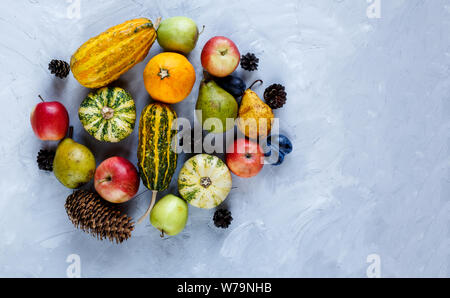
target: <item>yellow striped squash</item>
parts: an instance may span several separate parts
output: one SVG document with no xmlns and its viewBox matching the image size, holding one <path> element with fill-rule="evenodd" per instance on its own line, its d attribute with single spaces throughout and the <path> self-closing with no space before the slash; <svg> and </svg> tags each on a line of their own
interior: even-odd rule
<svg viewBox="0 0 450 298">
<path fill-rule="evenodd" d="M 138 158 L 138 165 L 142 181 L 147 188 L 153 191 L 161 191 L 168 188 L 177 165 L 177 154 L 175 151 L 177 130 L 172 128 L 173 124 L 176 120 L 177 116 L 174 110 L 169 105 L 158 103 L 153 103 L 144 108 L 140 118 L 139 127 L 139 140 L 137 156 Z"/>
<path fill-rule="evenodd" d="M 99 88 L 105 86 L 114 81 L 146 57 L 152 45 L 156 38 L 156 31 L 151 20 L 144 18 L 140 18 L 127 21 L 111 28 L 83 44 L 72 56 L 70 65 L 73 74 L 80 84 L 88 88 Z"/>
</svg>

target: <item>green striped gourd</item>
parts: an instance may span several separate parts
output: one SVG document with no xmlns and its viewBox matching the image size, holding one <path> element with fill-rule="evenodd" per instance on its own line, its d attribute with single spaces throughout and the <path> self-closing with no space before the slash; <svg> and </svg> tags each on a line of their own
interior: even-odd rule
<svg viewBox="0 0 450 298">
<path fill-rule="evenodd" d="M 177 165 L 177 154 L 175 151 L 176 142 L 172 144 L 178 131 L 172 128 L 173 124 L 177 117 L 175 112 L 169 105 L 158 103 L 153 103 L 144 108 L 141 115 L 139 125 L 139 141 L 137 153 L 139 170 L 142 181 L 147 188 L 153 191 L 152 199 L 149 207 L 146 213 L 138 222 L 139 223 L 149 214 L 154 204 L 157 192 L 167 189 L 171 181 Z"/>
<path fill-rule="evenodd" d="M 104 87 L 90 93 L 83 101 L 80 106 L 78 113 L 81 123 L 88 133 L 98 140 L 113 143 L 121 141 L 130 135 L 134 129 L 136 117 L 136 109 L 134 101 L 130 94 L 122 88 L 116 87 Z"/>
</svg>

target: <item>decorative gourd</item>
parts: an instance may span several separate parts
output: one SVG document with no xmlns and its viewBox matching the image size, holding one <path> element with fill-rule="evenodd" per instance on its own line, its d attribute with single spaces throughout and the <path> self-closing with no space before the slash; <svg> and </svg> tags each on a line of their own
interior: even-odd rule
<svg viewBox="0 0 450 298">
<path fill-rule="evenodd" d="M 116 87 L 104 87 L 88 94 L 81 104 L 78 112 L 79 118 L 86 131 L 99 141 L 112 142 L 112 143 L 121 141 L 130 135 L 134 129 L 136 117 L 136 109 L 134 101 L 130 94 L 122 88 Z"/>
<path fill-rule="evenodd" d="M 155 56 L 150 60 L 145 69 L 143 74 L 145 87 L 152 98 L 165 103 L 177 103 L 185 99 L 190 93 L 194 85 L 196 77 L 194 68 L 185 56 L 177 53 L 165 52 Z"/>
<path fill-rule="evenodd" d="M 186 161 L 180 172 L 178 180 L 178 186 L 179 192 L 184 199 L 193 206 L 206 209 L 210 209 L 219 205 L 225 200 L 231 189 L 232 185 L 232 180 L 230 172 L 226 164 L 220 159 L 218 157 L 206 154 L 199 154 Z"/>
<path fill-rule="evenodd" d="M 140 18 L 127 21 L 111 28 L 99 35 L 89 40 L 80 47 L 72 56 L 70 65 L 73 74 L 80 84 L 88 88 L 97 88 L 105 86 L 114 81 L 146 57 L 152 45 L 156 38 L 156 32 L 155 27 L 151 20 L 144 18 Z M 157 26 L 160 20 L 159 18 L 155 25 Z"/>
<path fill-rule="evenodd" d="M 177 129 L 172 129 L 173 124 L 177 117 L 175 111 L 168 105 L 157 103 L 153 103 L 144 108 L 141 115 L 139 125 L 139 141 L 137 153 L 138 161 L 138 165 L 142 181 L 147 188 L 152 191 L 152 199 L 148 209 L 144 216 L 139 219 L 138 223 L 142 222 L 143 219 L 147 217 L 154 205 L 157 192 L 162 191 L 168 188 L 177 165 L 177 154 L 175 150 L 176 142 L 175 137 L 177 133 Z"/>
</svg>

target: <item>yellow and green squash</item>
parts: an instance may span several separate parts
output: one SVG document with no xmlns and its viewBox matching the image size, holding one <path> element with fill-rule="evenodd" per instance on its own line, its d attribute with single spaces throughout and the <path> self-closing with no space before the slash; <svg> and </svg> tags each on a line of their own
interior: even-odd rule
<svg viewBox="0 0 450 298">
<path fill-rule="evenodd" d="M 89 93 L 87 97 L 81 103 L 78 113 L 81 123 L 88 133 L 98 140 L 113 143 L 121 141 L 130 135 L 134 129 L 136 117 L 136 109 L 134 101 L 130 94 L 122 88 L 116 87 L 105 87 Z"/>
<path fill-rule="evenodd" d="M 152 21 L 146 18 L 140 18 L 131 20 L 110 28 L 99 35 L 90 39 L 81 46 L 72 56 L 70 64 L 72 73 L 79 83 L 88 88 L 98 88 L 103 87 L 116 80 L 122 75 L 145 58 L 156 38 L 156 31 L 155 26 Z M 155 23 L 159 23 L 160 19 L 159 20 Z"/>
<path fill-rule="evenodd" d="M 146 212 L 138 221 L 139 224 L 149 215 L 155 203 L 157 192 L 167 189 L 171 181 L 177 166 L 176 139 L 177 130 L 172 128 L 177 118 L 176 112 L 170 106 L 160 103 L 153 103 L 144 108 L 141 115 L 139 125 L 139 140 L 137 152 L 139 172 L 144 185 L 152 192 L 152 199 Z"/>
<path fill-rule="evenodd" d="M 196 207 L 206 209 L 211 209 L 221 204 L 227 198 L 232 186 L 232 181 L 231 174 L 226 164 L 218 157 L 206 154 L 198 154 L 185 162 L 180 172 L 178 180 L 178 188 L 181 195 L 187 202 Z"/>
<path fill-rule="evenodd" d="M 149 189 L 153 191 L 161 191 L 166 189 L 169 185 L 177 165 L 177 154 L 175 151 L 176 142 L 174 142 L 177 130 L 172 129 L 173 124 L 177 117 L 175 111 L 169 106 L 165 104 L 153 103 L 144 108 L 140 118 L 139 129 L 139 140 L 137 156 L 138 158 L 138 165 L 143 183 Z"/>
</svg>

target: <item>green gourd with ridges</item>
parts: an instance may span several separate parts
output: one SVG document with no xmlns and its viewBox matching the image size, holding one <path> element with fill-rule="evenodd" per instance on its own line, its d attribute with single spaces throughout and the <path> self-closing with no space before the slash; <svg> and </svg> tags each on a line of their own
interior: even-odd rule
<svg viewBox="0 0 450 298">
<path fill-rule="evenodd" d="M 139 140 L 137 156 L 138 158 L 138 165 L 143 183 L 149 189 L 153 191 L 161 191 L 167 189 L 171 181 L 177 165 L 177 153 L 175 152 L 176 138 L 177 130 L 172 128 L 173 124 L 176 120 L 177 116 L 174 110 L 168 105 L 157 103 L 153 103 L 144 108 L 140 118 L 139 129 Z"/>
<path fill-rule="evenodd" d="M 85 98 L 81 104 L 78 112 L 80 121 L 88 133 L 98 140 L 113 143 L 121 141 L 130 135 L 134 129 L 136 118 L 136 109 L 134 101 L 130 94 L 122 88 L 116 87 L 105 87 L 92 92 Z"/>
</svg>

